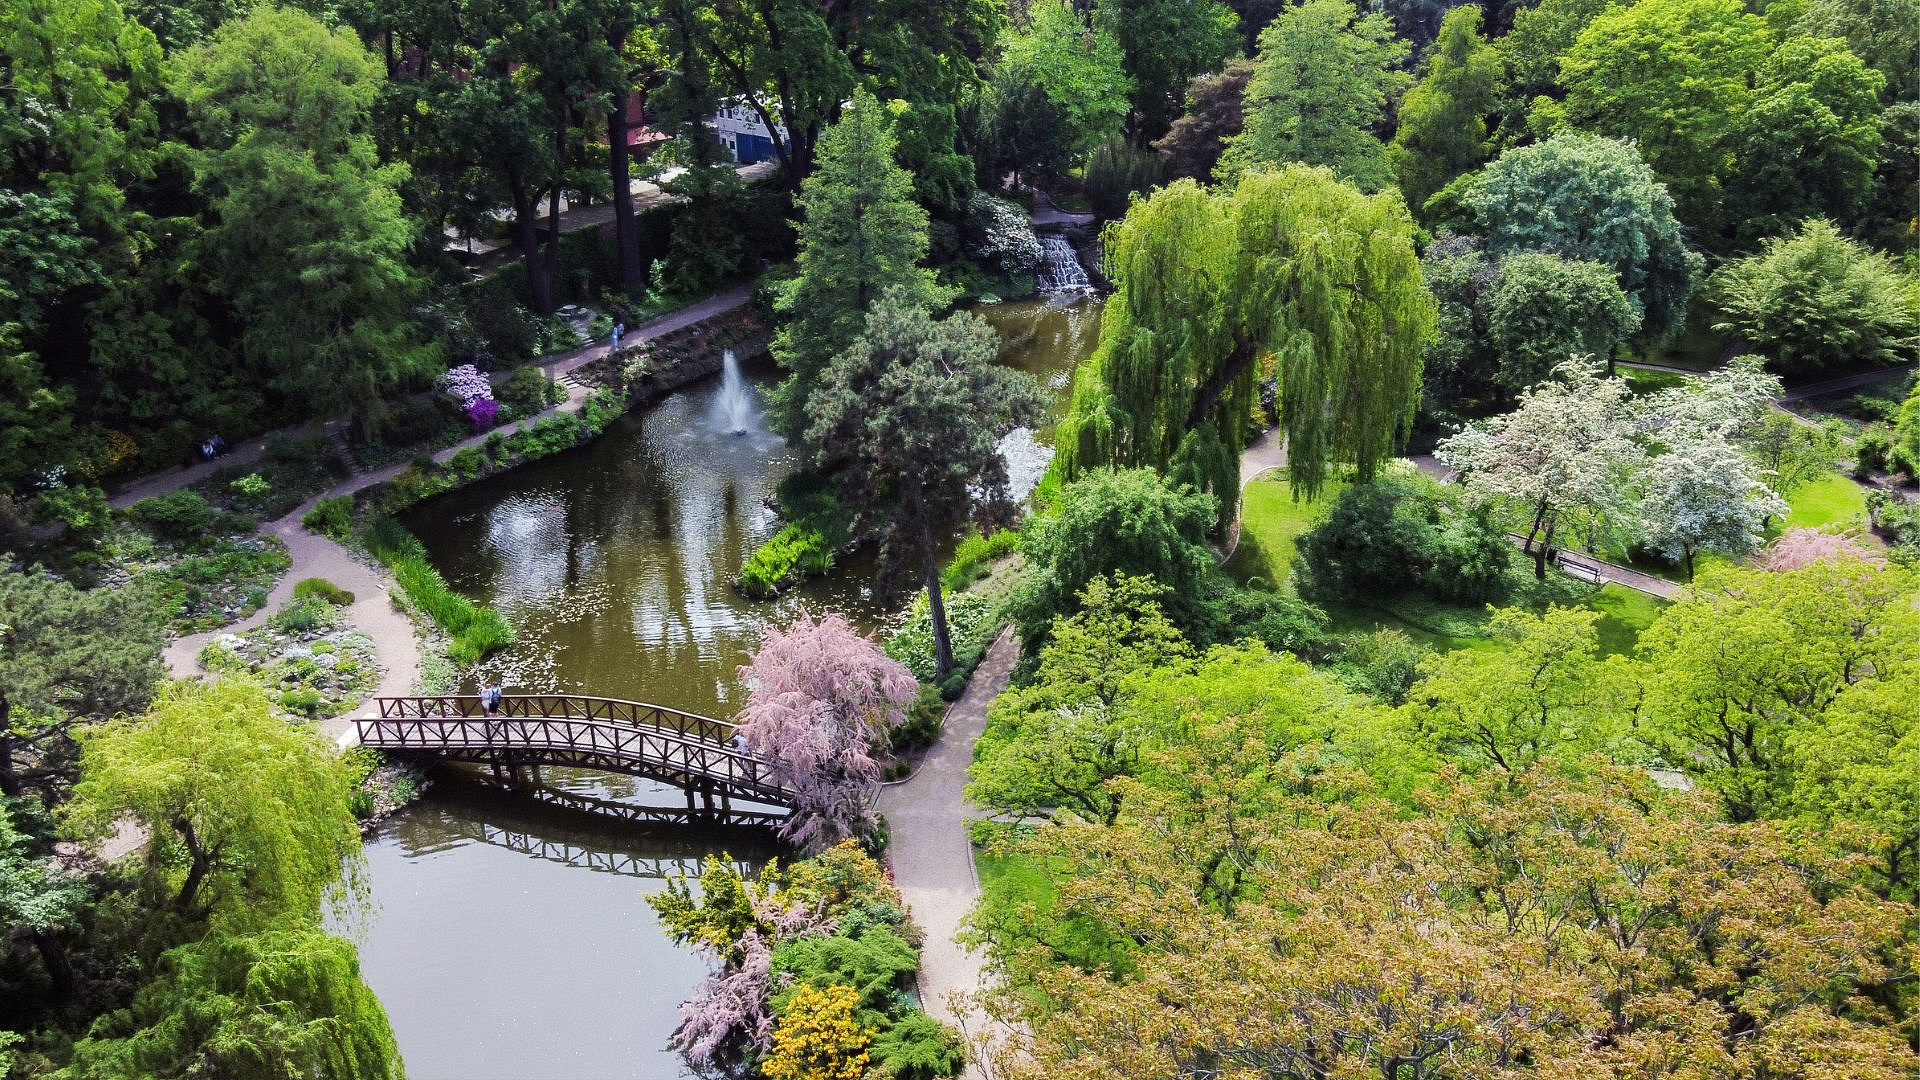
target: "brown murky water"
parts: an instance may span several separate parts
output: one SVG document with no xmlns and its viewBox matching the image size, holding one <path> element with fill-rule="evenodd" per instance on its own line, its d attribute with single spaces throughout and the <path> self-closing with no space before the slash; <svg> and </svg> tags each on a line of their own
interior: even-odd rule
<svg viewBox="0 0 1920 1080">
<path fill-rule="evenodd" d="M 363 972 L 388 1009 L 410 1075 L 417 1079 L 668 1077 L 682 1074 L 665 1041 L 678 1022 L 677 1008 L 704 975 L 702 961 L 660 934 L 644 896 L 710 851 L 758 862 L 773 852 L 747 838 L 648 829 L 536 804 L 473 783 L 442 783 L 368 842 L 374 913 L 361 935 Z M 871 567 L 857 561 L 771 605 L 745 601 L 728 584 L 743 561 L 777 526 L 763 502 L 794 463 L 783 442 L 759 428 L 739 436 L 714 412 L 720 381 L 714 378 L 624 418 L 593 444 L 432 501 L 407 520 L 455 589 L 496 606 L 515 627 L 520 640 L 487 669 L 509 690 L 564 690 L 652 701 L 697 713 L 726 716 L 741 703 L 736 672 L 768 623 L 802 604 L 841 611 L 868 629 L 887 619 L 871 587 Z M 1097 338 L 1098 303 L 1036 301 L 999 304 L 982 311 L 1008 342 L 1002 360 L 1040 377 L 1065 404 L 1070 374 Z M 547 785 L 593 797 L 672 806 L 679 792 L 629 778 L 548 769 Z M 748 381 L 764 385 L 774 374 L 764 362 L 747 365 Z"/>
</svg>

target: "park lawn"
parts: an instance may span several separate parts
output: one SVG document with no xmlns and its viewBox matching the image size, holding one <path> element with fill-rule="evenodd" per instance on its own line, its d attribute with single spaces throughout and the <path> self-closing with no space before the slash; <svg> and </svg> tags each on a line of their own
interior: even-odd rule
<svg viewBox="0 0 1920 1080">
<path fill-rule="evenodd" d="M 1784 526 L 1815 528 L 1825 526 L 1850 527 L 1864 525 L 1867 515 L 1865 491 L 1857 482 L 1839 473 L 1834 473 L 1802 485 L 1787 496 L 1789 511 Z"/>
<path fill-rule="evenodd" d="M 1272 588 L 1284 587 L 1289 581 L 1298 538 L 1318 522 L 1344 485 L 1340 481 L 1329 479 L 1319 498 L 1311 502 L 1294 499 L 1283 470 L 1274 470 L 1267 478 L 1252 480 L 1243 490 L 1241 509 L 1241 531 L 1234 553 L 1222 569 L 1240 585 L 1263 583 Z"/>
<path fill-rule="evenodd" d="M 1485 633 L 1491 612 L 1483 605 L 1444 603 L 1414 592 L 1373 605 L 1349 604 L 1328 606 L 1330 628 L 1337 633 L 1367 632 L 1396 628 L 1418 643 L 1443 653 L 1462 649 L 1498 650 L 1502 644 Z M 1578 599 L 1573 605 L 1594 610 L 1602 615 L 1595 628 L 1602 655 L 1631 654 L 1640 633 L 1651 625 L 1668 603 L 1662 599 L 1610 582 Z"/>
</svg>

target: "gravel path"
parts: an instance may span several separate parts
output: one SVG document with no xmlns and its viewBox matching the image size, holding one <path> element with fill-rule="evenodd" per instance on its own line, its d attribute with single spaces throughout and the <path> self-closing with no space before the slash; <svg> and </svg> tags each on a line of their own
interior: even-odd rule
<svg viewBox="0 0 1920 1080">
<path fill-rule="evenodd" d="M 926 937 L 919 974 L 920 997 L 929 1014 L 956 1024 L 965 1010 L 970 1031 L 982 1026 L 959 996 L 978 991 L 982 981 L 981 958 L 953 940 L 962 920 L 981 893 L 966 828 L 967 820 L 976 815 L 963 796 L 974 743 L 984 729 L 987 707 L 1006 686 L 1019 650 L 1017 638 L 1008 630 L 996 640 L 959 699 L 948 711 L 939 741 L 910 780 L 884 788 L 878 803 L 890 830 L 889 849 L 895 882 Z"/>
</svg>

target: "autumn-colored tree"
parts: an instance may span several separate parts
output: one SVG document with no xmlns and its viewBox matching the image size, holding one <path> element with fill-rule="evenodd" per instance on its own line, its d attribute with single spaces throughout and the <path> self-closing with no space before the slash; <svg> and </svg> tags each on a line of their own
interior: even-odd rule
<svg viewBox="0 0 1920 1080">
<path fill-rule="evenodd" d="M 860 1024 L 854 1014 L 859 995 L 852 988 L 835 985 L 819 989 L 803 985 L 795 992 L 773 1033 L 771 1050 L 759 1065 L 767 1080 L 861 1080 L 865 1075 L 874 1033 Z"/>
<path fill-rule="evenodd" d="M 1192 790 L 1245 791 L 1256 754 L 1235 755 L 1227 743 L 1213 767 L 1187 756 L 1177 793 L 1123 779 L 1129 813 L 1113 827 L 1069 822 L 1032 834 L 1025 850 L 1047 860 L 1060 899 L 1054 917 L 1079 917 L 1133 944 L 1122 971 L 1087 971 L 1047 963 L 1044 952 L 1001 941 L 995 961 L 1039 992 L 990 991 L 988 1007 L 1020 1033 L 1000 1062 L 1009 1076 L 1110 1078 L 1190 1075 L 1199 1070 L 1264 1076 L 1517 1077 L 1593 1075 L 1810 1075 L 1843 1060 L 1853 1076 L 1894 1080 L 1915 1060 L 1873 997 L 1893 972 L 1905 909 L 1844 884 L 1846 860 L 1803 847 L 1776 826 L 1717 824 L 1701 799 L 1660 791 L 1646 776 L 1591 761 L 1575 773 L 1544 769 L 1465 780 L 1443 775 L 1410 818 L 1313 750 L 1268 761 L 1261 797 L 1195 802 Z M 1213 872 L 1227 843 L 1235 873 L 1231 903 Z"/>
<path fill-rule="evenodd" d="M 874 824 L 872 799 L 880 777 L 875 757 L 918 694 L 918 683 L 908 671 L 836 613 L 817 618 L 803 613 L 785 627 L 770 629 L 751 662 L 739 669 L 749 697 L 736 722 L 748 749 L 768 761 L 773 779 L 794 793 L 796 807 L 782 825 L 782 836 L 804 850 L 820 850 L 848 837 L 864 835 Z"/>
</svg>

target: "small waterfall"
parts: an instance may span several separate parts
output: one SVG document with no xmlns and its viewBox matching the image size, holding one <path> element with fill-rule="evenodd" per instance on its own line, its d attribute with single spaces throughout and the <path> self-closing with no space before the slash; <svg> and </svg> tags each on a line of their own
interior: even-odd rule
<svg viewBox="0 0 1920 1080">
<path fill-rule="evenodd" d="M 712 405 L 709 423 L 718 432 L 743 435 L 753 430 L 758 420 L 754 404 L 753 392 L 744 381 L 735 353 L 730 349 L 723 352 L 722 386 Z"/>
<path fill-rule="evenodd" d="M 1038 291 L 1043 294 L 1058 293 L 1087 293 L 1092 291 L 1091 283 L 1072 246 L 1063 236 L 1056 234 L 1044 234 L 1039 236 L 1044 258 L 1038 270 Z"/>
</svg>

